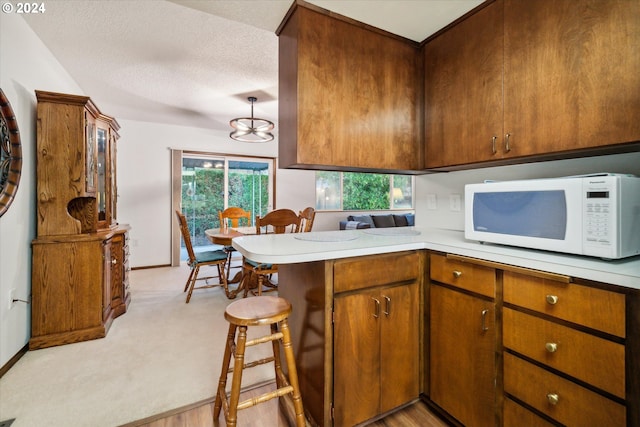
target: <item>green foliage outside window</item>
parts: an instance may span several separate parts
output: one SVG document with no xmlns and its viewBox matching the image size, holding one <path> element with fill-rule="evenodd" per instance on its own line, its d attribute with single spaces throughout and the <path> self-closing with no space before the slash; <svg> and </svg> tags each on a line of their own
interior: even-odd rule
<svg viewBox="0 0 640 427">
<path fill-rule="evenodd" d="M 390 176 L 382 174 L 348 173 L 343 173 L 343 210 L 371 210 L 390 209 L 389 186 Z"/>
<path fill-rule="evenodd" d="M 183 172 L 182 195 L 182 211 L 187 220 L 193 245 L 198 246 L 210 244 L 205 234 L 205 229 L 216 228 L 220 227 L 218 212 L 224 209 L 224 170 L 212 168 L 196 168 L 192 171 Z M 268 203 L 268 176 L 241 172 L 235 173 L 231 172 L 229 178 L 229 206 L 239 206 L 252 211 L 253 216 L 262 212 L 266 212 Z"/>
<path fill-rule="evenodd" d="M 365 173 L 316 171 L 316 209 L 321 210 L 374 210 L 413 209 L 413 180 L 412 176 L 398 175 Z"/>
</svg>

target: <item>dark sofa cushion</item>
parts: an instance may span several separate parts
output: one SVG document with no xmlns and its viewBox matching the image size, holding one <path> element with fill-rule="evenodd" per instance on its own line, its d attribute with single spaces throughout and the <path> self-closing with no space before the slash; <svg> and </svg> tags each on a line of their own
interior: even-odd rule
<svg viewBox="0 0 640 427">
<path fill-rule="evenodd" d="M 408 223 L 407 216 L 403 214 L 401 215 L 393 215 L 394 222 L 396 227 L 404 226 L 408 226 Z"/>
<path fill-rule="evenodd" d="M 372 218 L 376 228 L 383 228 L 394 227 L 396 226 L 393 215 L 389 214 L 390 215 L 373 215 Z"/>
<path fill-rule="evenodd" d="M 405 216 L 407 220 L 407 225 L 410 226 L 415 226 L 415 214 L 411 214 L 413 213 L 409 214 L 405 214 Z"/>
<path fill-rule="evenodd" d="M 375 227 L 375 225 L 371 215 L 350 215 L 348 218 L 349 221 L 356 221 L 366 223 L 370 225 L 370 227 Z"/>
</svg>

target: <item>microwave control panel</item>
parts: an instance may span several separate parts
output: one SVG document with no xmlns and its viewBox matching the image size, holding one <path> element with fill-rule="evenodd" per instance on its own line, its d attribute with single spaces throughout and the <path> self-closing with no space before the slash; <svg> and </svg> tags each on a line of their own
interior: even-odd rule
<svg viewBox="0 0 640 427">
<path fill-rule="evenodd" d="M 585 254 L 590 255 L 605 257 L 613 256 L 613 252 L 617 244 L 617 238 L 616 233 L 617 227 L 615 213 L 615 208 L 617 201 L 617 183 L 616 177 L 608 177 L 585 178 L 583 182 L 583 213 L 584 217 L 583 224 L 583 242 Z"/>
</svg>

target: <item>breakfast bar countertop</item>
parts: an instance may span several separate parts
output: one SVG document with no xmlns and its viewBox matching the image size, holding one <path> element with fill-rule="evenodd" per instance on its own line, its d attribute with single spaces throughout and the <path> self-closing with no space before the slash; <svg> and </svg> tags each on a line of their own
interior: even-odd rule
<svg viewBox="0 0 640 427">
<path fill-rule="evenodd" d="M 391 228 L 275 234 L 237 237 L 233 239 L 233 247 L 247 258 L 258 262 L 282 264 L 300 263 L 420 249 L 432 250 L 564 275 L 637 289 L 640 289 L 640 256 L 617 260 L 603 260 L 598 258 L 558 253 L 493 244 L 485 244 L 465 239 L 463 231 L 418 227 L 396 227 Z"/>
</svg>

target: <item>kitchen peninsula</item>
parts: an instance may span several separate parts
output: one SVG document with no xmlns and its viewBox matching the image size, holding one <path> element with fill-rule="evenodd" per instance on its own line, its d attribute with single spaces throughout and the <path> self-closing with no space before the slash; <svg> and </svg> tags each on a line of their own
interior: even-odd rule
<svg viewBox="0 0 640 427">
<path fill-rule="evenodd" d="M 640 426 L 640 343 L 640 256 L 614 261 L 467 241 L 462 231 L 414 227 L 371 229 L 238 237 L 232 245 L 249 260 L 279 264 L 279 294 L 292 302 L 294 308 L 290 322 L 305 408 L 316 424 L 324 426 L 357 424 L 381 416 L 420 397 L 443 416 L 466 425 L 516 425 L 518 420 L 555 421 L 570 425 L 589 418 L 607 425 Z M 553 330 L 561 343 L 544 342 L 545 338 L 532 335 Z M 468 306 L 479 311 L 467 320 L 457 307 Z M 528 349 L 525 344 L 542 340 L 541 349 Z M 460 334 L 471 321 L 474 333 Z"/>
</svg>

